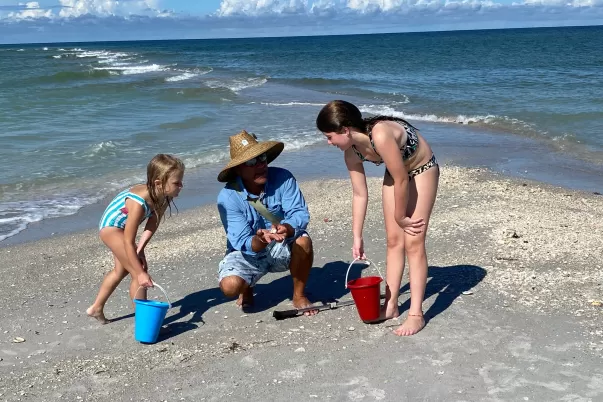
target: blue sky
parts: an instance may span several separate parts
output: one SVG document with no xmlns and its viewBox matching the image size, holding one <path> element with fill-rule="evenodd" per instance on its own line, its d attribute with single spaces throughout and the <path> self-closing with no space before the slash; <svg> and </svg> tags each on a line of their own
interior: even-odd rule
<svg viewBox="0 0 603 402">
<path fill-rule="evenodd" d="M 60 42 L 69 41 L 159 39 L 273 36 L 391 32 L 579 25 L 603 25 L 603 0 L 42 0 L 34 1 L 0 0 L 0 43 Z"/>
</svg>

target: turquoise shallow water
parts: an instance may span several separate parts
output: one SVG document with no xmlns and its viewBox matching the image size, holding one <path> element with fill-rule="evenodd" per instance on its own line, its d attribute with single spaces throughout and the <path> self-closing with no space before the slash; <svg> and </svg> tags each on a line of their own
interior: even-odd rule
<svg viewBox="0 0 603 402">
<path fill-rule="evenodd" d="M 260 138 L 284 140 L 291 161 L 302 160 L 296 167 L 297 176 L 340 175 L 339 155 L 330 151 L 312 124 L 322 104 L 337 97 L 353 101 L 366 113 L 403 115 L 417 125 L 440 152 L 438 156 L 455 162 L 480 164 L 521 174 L 532 174 L 562 185 L 596 189 L 603 145 L 603 82 L 600 78 L 603 61 L 603 27 L 589 27 L 316 37 L 0 46 L 0 242 L 36 223 L 76 214 L 126 186 L 143 179 L 145 163 L 158 151 L 179 154 L 188 166 L 187 181 L 200 184 L 227 160 L 227 137 L 243 128 L 258 134 Z M 312 158 L 334 158 L 324 170 Z"/>
</svg>

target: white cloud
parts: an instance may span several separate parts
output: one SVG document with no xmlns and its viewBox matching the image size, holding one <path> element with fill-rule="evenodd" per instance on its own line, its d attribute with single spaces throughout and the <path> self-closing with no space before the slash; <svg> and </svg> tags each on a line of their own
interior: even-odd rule
<svg viewBox="0 0 603 402">
<path fill-rule="evenodd" d="M 134 15 L 147 16 L 164 16 L 170 13 L 159 9 L 159 0 L 58 0 L 58 4 L 44 6 L 37 2 L 20 3 L 16 4 L 6 1 L 0 1 L 0 20 L 4 19 L 15 20 L 48 18 L 46 19 L 65 19 L 89 15 L 100 17 L 117 16 L 126 17 Z M 3 13 L 4 10 L 9 11 Z"/>
<path fill-rule="evenodd" d="M 52 15 L 52 11 L 50 10 L 41 9 L 38 2 L 29 2 L 25 3 L 19 3 L 16 7 L 20 9 L 20 11 L 12 12 L 8 13 L 8 18 L 16 20 L 29 19 L 34 19 L 46 17 L 47 18 Z"/>
<path fill-rule="evenodd" d="M 223 0 L 216 14 L 223 17 L 244 15 L 251 16 L 282 14 L 294 10 L 300 14 L 320 14 L 324 11 L 328 11 L 331 15 L 335 13 L 343 13 L 372 14 L 403 13 L 411 11 L 426 10 L 437 11 L 447 9 L 487 9 L 504 7 L 509 6 L 492 0 L 316 0 L 312 1 L 304 0 Z M 603 5 L 603 0 L 526 0 L 513 4 L 513 6 L 570 7 L 589 7 Z"/>
<path fill-rule="evenodd" d="M 372 16 L 391 17 L 412 14 L 431 15 L 436 16 L 441 14 L 462 13 L 469 15 L 473 13 L 482 13 L 499 9 L 528 9 L 534 14 L 540 11 L 545 14 L 554 11 L 588 8 L 600 8 L 603 4 L 603 0 L 525 0 L 510 4 L 499 3 L 502 0 L 222 0 L 217 10 L 209 16 L 198 16 L 194 18 L 237 18 L 276 17 L 287 18 L 305 17 L 323 19 L 341 17 L 368 18 Z M 58 0 L 58 6 L 42 6 L 37 2 L 22 3 L 10 5 L 9 1 L 0 0 L 0 20 L 4 18 L 17 20 L 42 18 L 53 19 L 68 19 L 89 15 L 99 17 L 126 17 L 136 16 L 185 18 L 160 8 L 162 4 L 169 5 L 169 0 Z"/>
<path fill-rule="evenodd" d="M 238 16 L 242 15 L 253 16 L 269 14 L 301 14 L 308 11 L 309 4 L 309 0 L 257 0 L 253 1 L 235 0 L 223 0 L 220 5 L 219 9 L 217 10 L 216 15 L 221 16 Z"/>
<path fill-rule="evenodd" d="M 521 0 L 515 3 L 500 3 L 507 0 L 222 0 L 217 10 L 209 15 L 185 15 L 163 10 L 170 0 L 42 0 L 26 3 L 15 3 L 10 0 L 0 0 L 0 43 L 11 43 L 38 41 L 121 40 L 179 38 L 273 36 L 366 33 L 440 30 L 582 25 L 603 25 L 603 0 Z"/>
<path fill-rule="evenodd" d="M 160 13 L 157 0 L 120 0 L 60 0 L 60 3 L 63 7 L 57 16 L 66 18 L 73 17 L 77 17 L 89 14 L 99 16 L 117 16 L 140 15 L 151 15 Z"/>
</svg>

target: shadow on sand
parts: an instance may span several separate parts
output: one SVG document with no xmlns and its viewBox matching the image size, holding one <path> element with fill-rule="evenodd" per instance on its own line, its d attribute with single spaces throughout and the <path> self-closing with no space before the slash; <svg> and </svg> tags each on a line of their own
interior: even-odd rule
<svg viewBox="0 0 603 402">
<path fill-rule="evenodd" d="M 444 311 L 464 292 L 469 290 L 482 281 L 487 272 L 482 268 L 474 265 L 455 265 L 442 267 L 430 266 L 428 270 L 428 281 L 426 289 L 425 299 L 436 296 L 435 300 L 431 306 L 425 313 L 426 322 Z M 225 298 L 218 287 L 202 290 L 188 295 L 173 303 L 173 308 L 178 312 L 167 317 L 164 323 L 170 330 L 160 335 L 159 342 L 192 330 L 204 324 L 203 316 L 208 309 L 229 302 L 234 303 L 234 299 Z M 313 267 L 309 279 L 306 292 L 309 299 L 315 303 L 326 303 L 346 298 L 352 299 L 344 285 L 345 277 L 349 263 L 341 261 L 326 263 L 323 267 Z M 266 283 L 260 283 L 255 286 L 255 305 L 245 312 L 250 314 L 266 311 L 291 298 L 292 292 L 292 280 L 289 274 Z M 360 277 L 363 271 L 369 267 L 363 264 L 355 264 L 351 267 L 348 280 Z M 400 308 L 401 313 L 407 310 L 411 301 L 407 298 L 402 304 Z M 409 285 L 405 284 L 401 289 L 401 294 L 409 292 Z M 371 275 L 377 274 L 371 271 Z"/>
<path fill-rule="evenodd" d="M 428 322 L 451 306 L 455 299 L 481 282 L 486 275 L 486 270 L 478 266 L 472 265 L 456 265 L 440 267 L 431 265 L 428 269 L 428 280 L 425 293 L 425 300 L 435 295 L 436 299 L 428 310 L 424 314 L 426 322 Z M 401 313 L 407 310 L 410 306 L 410 297 L 402 303 L 399 310 Z M 410 288 L 407 282 L 400 290 L 400 294 L 409 293 Z"/>
</svg>

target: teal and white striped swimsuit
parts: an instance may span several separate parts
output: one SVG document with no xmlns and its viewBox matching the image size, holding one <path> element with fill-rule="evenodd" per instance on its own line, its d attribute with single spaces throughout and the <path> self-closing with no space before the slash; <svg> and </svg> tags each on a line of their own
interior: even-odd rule
<svg viewBox="0 0 603 402">
<path fill-rule="evenodd" d="M 105 227 L 116 227 L 122 229 L 126 228 L 125 227 L 128 216 L 128 211 L 125 205 L 127 197 L 137 202 L 144 208 L 145 214 L 141 222 L 150 217 L 153 212 L 145 200 L 141 197 L 133 193 L 128 190 L 124 190 L 113 199 L 104 212 L 99 223 L 99 230 Z"/>
</svg>

